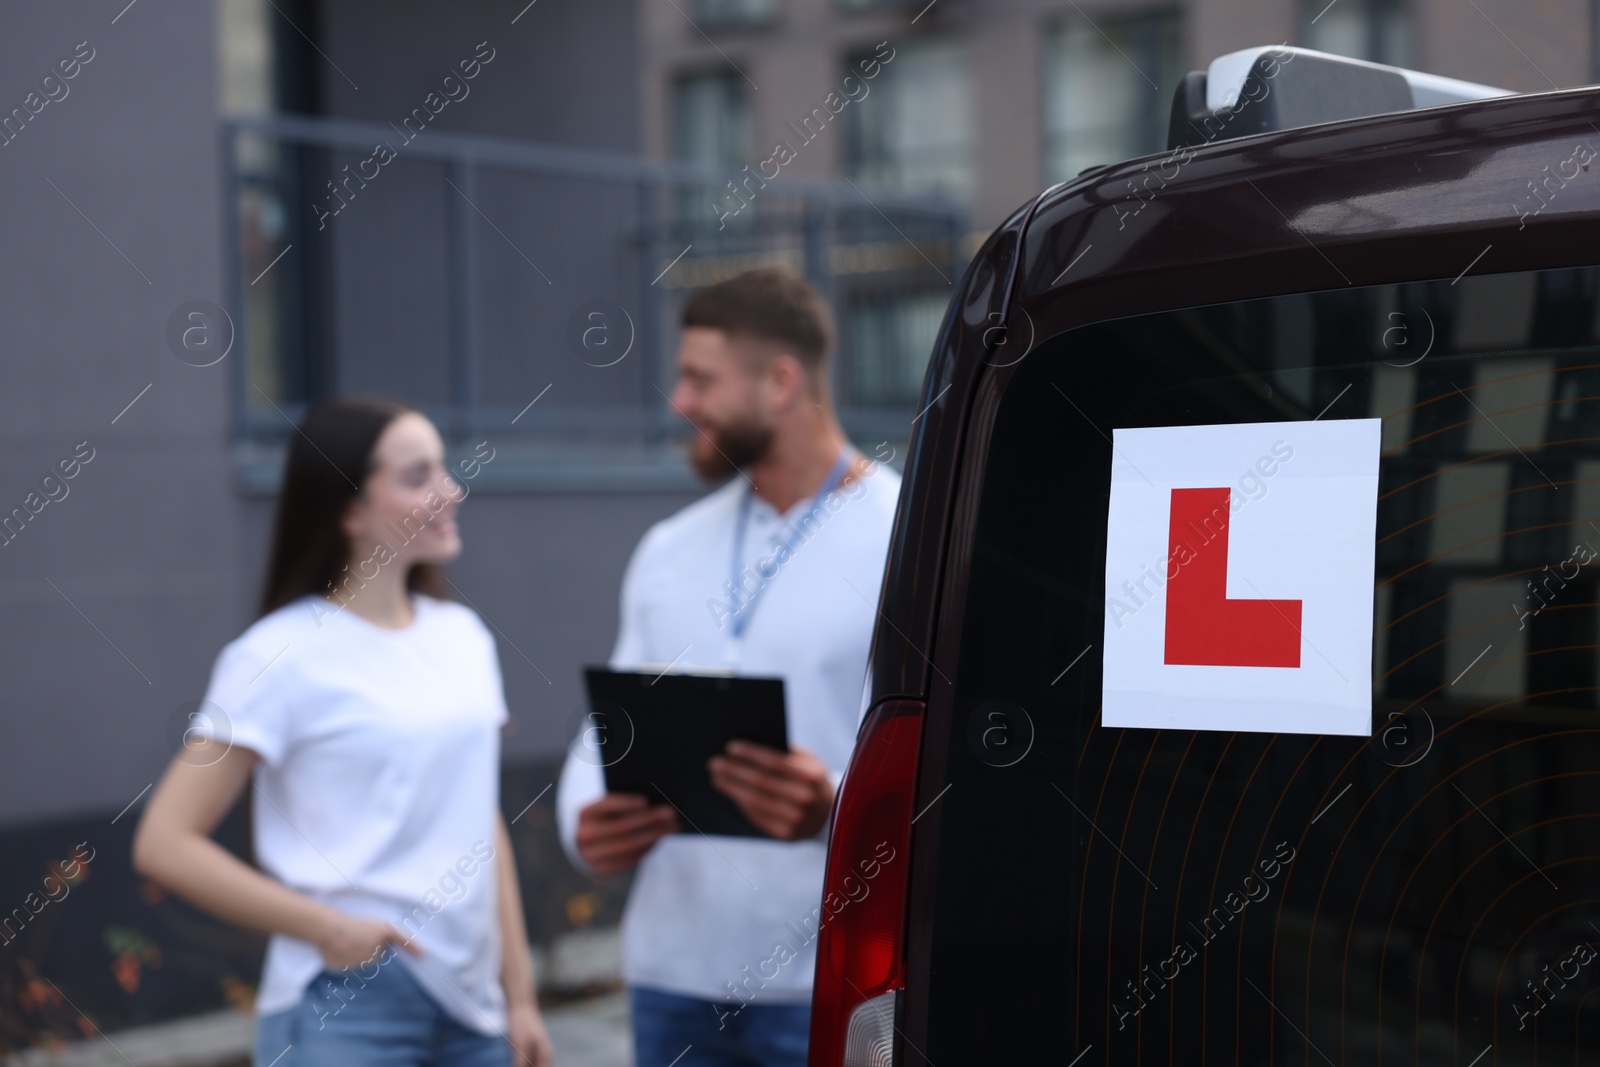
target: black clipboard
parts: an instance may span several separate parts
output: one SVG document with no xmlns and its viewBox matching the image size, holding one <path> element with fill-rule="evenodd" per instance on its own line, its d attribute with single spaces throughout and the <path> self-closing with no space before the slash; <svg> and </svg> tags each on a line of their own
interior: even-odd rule
<svg viewBox="0 0 1600 1067">
<path fill-rule="evenodd" d="M 713 755 L 722 753 L 730 740 L 746 740 L 788 752 L 783 680 L 775 677 L 617 672 L 604 667 L 586 666 L 584 674 L 590 705 L 580 743 L 602 766 L 608 792 L 643 794 L 654 804 L 670 803 L 679 811 L 682 832 L 716 835 L 771 837 L 746 819 L 732 800 L 712 786 L 707 762 Z"/>
</svg>

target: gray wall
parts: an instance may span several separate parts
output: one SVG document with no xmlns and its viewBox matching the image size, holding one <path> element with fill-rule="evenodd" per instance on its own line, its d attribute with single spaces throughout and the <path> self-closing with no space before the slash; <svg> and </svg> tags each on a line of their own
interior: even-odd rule
<svg viewBox="0 0 1600 1067">
<path fill-rule="evenodd" d="M 438 128 L 629 153 L 638 150 L 635 0 L 585 0 L 580 4 L 540 1 L 523 11 L 524 0 L 453 0 L 449 4 L 430 0 L 325 0 L 321 5 L 322 46 L 349 78 L 324 70 L 324 108 L 328 115 L 379 122 L 399 121 L 485 40 L 496 52 L 463 101 L 447 105 L 436 119 Z"/>
<path fill-rule="evenodd" d="M 96 456 L 0 555 L 0 595 L 6 618 L 0 649 L 0 819 L 11 821 L 74 809 L 121 808 L 145 786 L 166 756 L 163 721 L 181 701 L 196 698 L 219 635 L 235 627 L 247 585 L 241 538 L 245 516 L 230 488 L 223 373 L 184 365 L 168 351 L 162 335 L 169 312 L 189 298 L 218 299 L 219 253 L 214 17 L 210 5 L 137 4 L 113 24 L 115 4 L 66 3 L 12 7 L 0 39 L 0 107 L 16 107 L 58 59 L 86 39 L 96 52 L 60 102 L 48 104 L 0 154 L 0 222 L 6 253 L 0 263 L 0 507 L 9 513 L 76 442 L 89 440 Z M 149 385 L 131 411 L 116 416 Z"/>
<path fill-rule="evenodd" d="M 164 337 L 168 316 L 196 297 L 222 303 L 215 10 L 209 3 L 174 5 L 142 0 L 120 14 L 121 3 L 18 5 L 6 10 L 0 41 L 0 108 L 17 107 L 57 60 L 87 39 L 96 55 L 0 154 L 0 442 L 0 514 L 16 508 L 76 443 L 88 440 L 96 455 L 1 553 L 0 827 L 73 813 L 118 812 L 157 777 L 174 748 L 169 723 L 182 704 L 202 697 L 213 657 L 253 617 L 273 502 L 235 490 L 227 364 L 198 369 L 175 359 Z M 628 3 L 537 4 L 513 27 L 501 5 L 377 4 L 327 4 L 325 52 L 362 87 L 329 97 L 347 116 L 385 120 L 406 113 L 453 62 L 488 37 L 500 51 L 470 98 L 439 117 L 467 130 L 625 150 L 636 140 Z M 502 635 L 500 649 L 516 731 L 505 743 L 511 757 L 552 755 L 564 744 L 564 725 L 581 698 L 576 669 L 610 652 L 621 568 L 645 526 L 692 498 L 692 494 L 475 494 L 462 514 L 467 551 L 451 576 Z"/>
</svg>

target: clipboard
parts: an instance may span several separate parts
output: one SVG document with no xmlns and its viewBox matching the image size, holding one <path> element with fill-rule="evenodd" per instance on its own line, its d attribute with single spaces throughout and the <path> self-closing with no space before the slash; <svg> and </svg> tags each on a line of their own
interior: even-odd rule
<svg viewBox="0 0 1600 1067">
<path fill-rule="evenodd" d="M 638 793 L 648 797 L 652 804 L 671 803 L 679 812 L 682 833 L 771 838 L 747 819 L 734 802 L 712 785 L 706 762 L 737 738 L 788 752 L 784 687 L 781 677 L 620 672 L 597 666 L 584 667 L 589 706 L 583 743 L 592 750 L 602 766 L 608 792 Z"/>
</svg>

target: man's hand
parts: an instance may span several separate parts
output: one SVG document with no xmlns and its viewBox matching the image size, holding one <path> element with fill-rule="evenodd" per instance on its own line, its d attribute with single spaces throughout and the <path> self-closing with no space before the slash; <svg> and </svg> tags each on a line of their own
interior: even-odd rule
<svg viewBox="0 0 1600 1067">
<path fill-rule="evenodd" d="M 713 785 L 732 799 L 752 824 L 779 839 L 796 840 L 817 835 L 828 818 L 835 795 L 827 768 L 813 752 L 796 746 L 787 753 L 749 742 L 733 741 L 727 745 L 726 754 L 712 757 L 708 764 Z"/>
<path fill-rule="evenodd" d="M 580 810 L 575 842 L 578 852 L 597 876 L 608 876 L 630 868 L 663 836 L 678 829 L 676 813 L 670 806 L 651 806 L 647 798 L 636 794 L 609 793 Z"/>
</svg>

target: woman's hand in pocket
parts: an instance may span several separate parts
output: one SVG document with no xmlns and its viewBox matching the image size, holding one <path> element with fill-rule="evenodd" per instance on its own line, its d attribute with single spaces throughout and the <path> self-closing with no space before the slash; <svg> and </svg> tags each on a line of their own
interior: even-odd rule
<svg viewBox="0 0 1600 1067">
<path fill-rule="evenodd" d="M 398 945 L 415 956 L 421 956 L 421 950 L 391 924 L 372 920 L 331 910 L 327 922 L 315 943 L 327 967 L 336 969 L 360 965 L 369 962 L 389 944 Z"/>
</svg>

